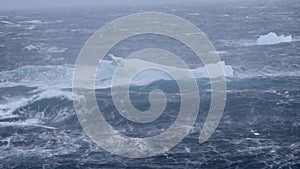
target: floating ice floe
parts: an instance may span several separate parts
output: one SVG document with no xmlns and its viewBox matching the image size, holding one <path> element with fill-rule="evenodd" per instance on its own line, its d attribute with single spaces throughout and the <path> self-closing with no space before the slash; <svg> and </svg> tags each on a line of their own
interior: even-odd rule
<svg viewBox="0 0 300 169">
<path fill-rule="evenodd" d="M 256 132 L 252 134 L 256 135 L 254 136 L 259 136 L 261 134 Z"/>
<path fill-rule="evenodd" d="M 273 32 L 268 33 L 267 35 L 263 35 L 258 38 L 256 42 L 257 44 L 261 45 L 265 45 L 276 44 L 284 42 L 290 42 L 292 41 L 292 37 L 290 34 L 289 36 L 281 35 L 280 36 Z"/>
</svg>

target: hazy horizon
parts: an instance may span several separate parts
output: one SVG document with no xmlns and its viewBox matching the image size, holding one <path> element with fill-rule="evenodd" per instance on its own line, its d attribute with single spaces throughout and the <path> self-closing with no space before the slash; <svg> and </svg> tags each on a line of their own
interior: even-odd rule
<svg viewBox="0 0 300 169">
<path fill-rule="evenodd" d="M 104 6 L 125 6 L 146 5 L 154 5 L 167 4 L 186 3 L 195 2 L 199 2 L 201 1 L 191 0 L 166 0 L 156 1 L 134 0 L 129 0 L 125 1 L 119 0 L 105 0 L 101 1 L 97 0 L 88 0 L 84 1 L 80 0 L 26 0 L 22 1 L 18 0 L 0 0 L 0 9 L 20 9 L 41 8 L 58 8 L 63 7 L 70 8 L 83 7 Z"/>
</svg>

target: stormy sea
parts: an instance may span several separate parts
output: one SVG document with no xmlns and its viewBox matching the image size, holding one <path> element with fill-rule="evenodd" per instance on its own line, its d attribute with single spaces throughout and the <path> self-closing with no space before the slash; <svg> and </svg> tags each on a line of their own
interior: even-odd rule
<svg viewBox="0 0 300 169">
<path fill-rule="evenodd" d="M 0 168 L 6 169 L 15 168 L 55 168 L 59 169 L 68 168 L 72 169 L 79 168 L 193 168 L 212 169 L 217 168 L 248 169 L 278 168 L 295 169 L 300 168 L 300 22 L 300 2 L 296 0 L 288 0 L 260 1 L 210 1 L 199 3 L 152 5 L 143 5 L 70 8 L 28 9 L 0 9 Z M 225 68 L 227 97 L 223 116 L 215 131 L 207 141 L 199 144 L 199 135 L 211 104 L 211 80 L 205 74 L 203 64 L 192 50 L 179 41 L 166 36 L 147 34 L 130 37 L 115 45 L 108 53 L 124 58 L 134 52 L 147 48 L 161 48 L 172 52 L 187 64 L 194 73 L 200 95 L 199 111 L 196 121 L 188 135 L 174 147 L 165 153 L 145 158 L 129 158 L 116 155 L 101 148 L 89 137 L 80 124 L 74 108 L 72 88 L 73 73 L 76 60 L 83 46 L 90 36 L 106 24 L 120 17 L 140 12 L 160 12 L 182 17 L 198 27 L 207 36 L 214 46 Z M 116 108 L 112 100 L 111 89 L 111 79 L 116 66 L 109 56 L 105 56 L 95 82 L 95 90 L 98 106 L 106 120 L 114 129 L 127 136 L 144 138 L 160 134 L 175 122 L 180 106 L 180 90 L 176 80 L 156 71 L 142 73 L 134 79 L 130 87 L 130 101 L 135 108 L 142 111 L 149 109 L 149 93 L 155 89 L 159 89 L 165 93 L 167 100 L 166 108 L 160 117 L 150 123 L 136 123 L 123 117 Z"/>
</svg>

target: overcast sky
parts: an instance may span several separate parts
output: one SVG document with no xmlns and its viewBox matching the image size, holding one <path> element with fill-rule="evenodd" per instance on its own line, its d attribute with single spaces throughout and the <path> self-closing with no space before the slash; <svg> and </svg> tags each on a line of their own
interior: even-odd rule
<svg viewBox="0 0 300 169">
<path fill-rule="evenodd" d="M 151 4 L 172 3 L 196 1 L 197 0 L 0 0 L 0 8 L 3 9 L 10 9 L 31 8 L 42 8 L 63 7 L 78 7 L 97 6 L 117 6 L 132 5 Z"/>
</svg>

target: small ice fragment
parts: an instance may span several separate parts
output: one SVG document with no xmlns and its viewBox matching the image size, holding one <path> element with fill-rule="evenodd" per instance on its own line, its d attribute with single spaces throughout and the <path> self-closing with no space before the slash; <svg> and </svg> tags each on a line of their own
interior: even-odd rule
<svg viewBox="0 0 300 169">
<path fill-rule="evenodd" d="M 261 134 L 253 130 L 249 130 L 256 136 L 259 136 Z"/>
<path fill-rule="evenodd" d="M 191 153 L 191 152 L 190 148 L 186 147 L 185 146 L 185 150 L 187 153 Z"/>
<path fill-rule="evenodd" d="M 252 134 L 256 135 L 254 136 L 259 136 L 261 134 L 256 132 Z"/>
</svg>

